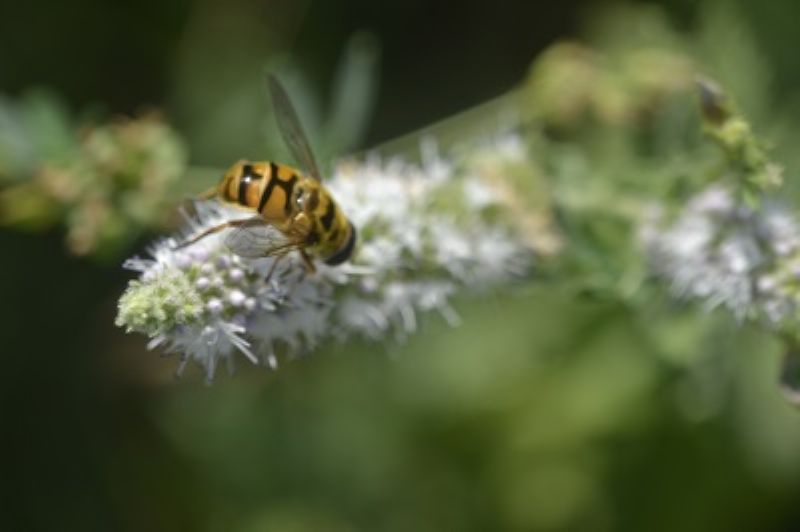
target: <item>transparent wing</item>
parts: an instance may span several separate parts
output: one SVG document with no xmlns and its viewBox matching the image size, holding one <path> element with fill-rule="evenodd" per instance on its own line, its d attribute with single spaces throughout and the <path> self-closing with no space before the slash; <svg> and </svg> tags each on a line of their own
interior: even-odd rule
<svg viewBox="0 0 800 532">
<path fill-rule="evenodd" d="M 295 159 L 302 169 L 309 172 L 311 176 L 321 181 L 321 175 L 309 143 L 293 106 L 283 86 L 275 76 L 268 73 L 266 77 L 266 83 L 272 100 L 278 128 L 284 141 Z"/>
<path fill-rule="evenodd" d="M 298 238 L 287 236 L 259 216 L 256 216 L 248 220 L 230 232 L 224 239 L 225 245 L 235 254 L 247 258 L 260 258 L 284 254 L 296 249 L 303 249 L 303 241 Z"/>
</svg>

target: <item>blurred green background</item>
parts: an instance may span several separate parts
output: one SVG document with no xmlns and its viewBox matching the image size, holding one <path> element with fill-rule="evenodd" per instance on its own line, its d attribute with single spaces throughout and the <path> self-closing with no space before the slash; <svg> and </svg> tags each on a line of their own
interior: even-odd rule
<svg viewBox="0 0 800 532">
<path fill-rule="evenodd" d="M 248 369 L 204 386 L 198 371 L 177 382 L 170 380 L 176 361 L 145 351 L 145 340 L 113 327 L 117 299 L 130 276 L 117 259 L 100 261 L 70 256 L 57 226 L 41 234 L 0 229 L 3 458 L 0 460 L 0 530 L 794 530 L 800 527 L 800 414 L 783 401 L 775 385 L 780 346 L 758 331 L 738 326 L 727 316 L 655 299 L 635 308 L 623 300 L 576 297 L 572 289 L 546 280 L 526 280 L 502 292 L 456 302 L 464 324 L 452 329 L 435 316 L 424 320 L 423 332 L 402 346 L 359 343 L 325 346 L 275 372 Z M 576 1 L 106 1 L 0 3 L 0 93 L 15 100 L 37 86 L 54 91 L 71 114 L 132 114 L 156 106 L 184 138 L 193 167 L 221 168 L 240 158 L 271 158 L 263 132 L 262 68 L 284 71 L 324 158 L 342 150 L 366 149 L 509 91 L 523 80 L 536 54 L 559 39 L 588 37 L 594 19 L 612 11 L 611 3 Z M 705 57 L 761 129 L 772 132 L 791 187 L 800 71 L 795 67 L 799 6 L 792 0 L 662 1 L 656 7 L 680 34 L 715 24 L 730 30 L 715 55 Z M 375 82 L 360 129 L 337 146 L 320 118 L 343 65 L 361 63 Z M 188 172 L 182 191 L 201 190 L 209 178 Z M 126 253 L 140 252 L 155 233 L 139 234 Z M 348 50 L 362 50 L 354 63 L 346 63 Z M 626 19 L 617 20 L 616 33 L 625 33 Z"/>
</svg>

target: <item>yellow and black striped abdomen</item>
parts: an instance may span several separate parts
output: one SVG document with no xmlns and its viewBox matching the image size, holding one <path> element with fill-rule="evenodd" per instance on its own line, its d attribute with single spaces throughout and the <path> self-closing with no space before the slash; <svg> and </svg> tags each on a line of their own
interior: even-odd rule
<svg viewBox="0 0 800 532">
<path fill-rule="evenodd" d="M 254 162 L 240 161 L 231 167 L 221 182 L 218 192 L 221 198 L 225 201 L 259 213 L 267 220 L 290 220 L 295 211 L 294 192 L 296 184 L 304 178 L 300 172 L 290 167 L 272 162 Z"/>
</svg>

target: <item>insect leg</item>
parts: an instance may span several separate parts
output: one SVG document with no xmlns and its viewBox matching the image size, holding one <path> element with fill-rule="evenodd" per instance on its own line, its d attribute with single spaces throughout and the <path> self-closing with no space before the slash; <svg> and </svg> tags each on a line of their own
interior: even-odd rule
<svg viewBox="0 0 800 532">
<path fill-rule="evenodd" d="M 278 264 L 288 253 L 284 253 L 276 255 L 271 266 L 264 280 L 265 284 L 269 282 L 272 276 L 275 271 Z"/>
<path fill-rule="evenodd" d="M 292 251 L 296 249 L 301 249 L 299 244 L 296 242 L 289 242 L 284 244 L 274 247 L 266 251 L 262 256 L 265 257 L 274 257 L 274 260 L 264 281 L 269 281 L 280 261 L 284 258 Z"/>
<path fill-rule="evenodd" d="M 316 268 L 313 263 L 311 259 L 304 249 L 300 249 L 299 251 L 302 259 L 308 272 L 312 274 L 316 273 Z"/>
<path fill-rule="evenodd" d="M 219 195 L 219 185 L 214 185 L 216 186 L 211 187 L 197 196 L 196 196 L 195 200 L 199 200 L 201 201 L 213 199 Z"/>
<path fill-rule="evenodd" d="M 212 227 L 204 231 L 198 235 L 178 245 L 174 249 L 180 249 L 190 245 L 200 240 L 205 237 L 231 227 L 237 227 L 249 222 L 252 218 L 247 218 L 249 219 L 233 220 Z"/>
</svg>

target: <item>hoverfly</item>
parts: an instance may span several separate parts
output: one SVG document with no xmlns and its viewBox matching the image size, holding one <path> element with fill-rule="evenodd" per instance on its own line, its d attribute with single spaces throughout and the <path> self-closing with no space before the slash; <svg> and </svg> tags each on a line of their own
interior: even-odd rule
<svg viewBox="0 0 800 532">
<path fill-rule="evenodd" d="M 217 198 L 221 201 L 257 213 L 250 217 L 226 222 L 208 229 L 178 246 L 187 246 L 211 234 L 227 229 L 233 229 L 223 241 L 233 253 L 248 258 L 276 257 L 273 265 L 293 251 L 298 251 L 308 270 L 313 273 L 315 269 L 312 258 L 318 259 L 329 265 L 339 265 L 351 257 L 357 237 L 356 230 L 321 181 L 321 174 L 297 115 L 284 88 L 275 76 L 267 74 L 266 83 L 273 104 L 277 125 L 283 139 L 296 161 L 307 170 L 308 174 L 289 166 L 269 161 L 256 162 L 238 161 L 224 175 L 218 185 L 201 195 L 199 199 Z"/>
</svg>

